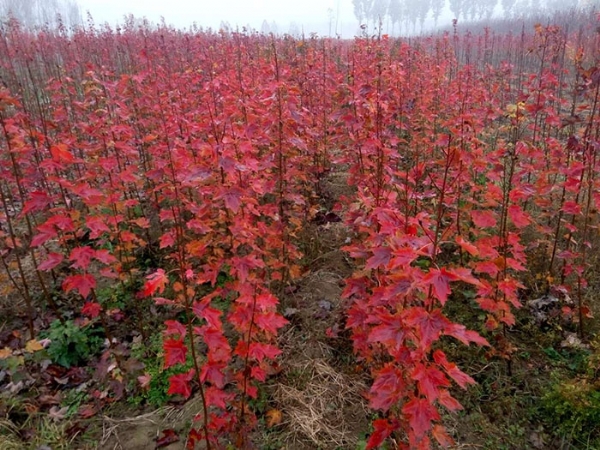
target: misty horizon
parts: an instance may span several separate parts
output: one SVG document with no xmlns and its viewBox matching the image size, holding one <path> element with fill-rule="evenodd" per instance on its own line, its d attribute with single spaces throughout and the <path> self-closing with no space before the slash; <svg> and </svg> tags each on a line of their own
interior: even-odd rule
<svg viewBox="0 0 600 450">
<path fill-rule="evenodd" d="M 301 3 L 287 2 L 283 4 L 274 0 L 225 0 L 215 5 L 187 0 L 172 0 L 167 4 L 163 2 L 141 2 L 133 0 L 65 0 L 71 9 L 67 14 L 72 16 L 66 23 L 68 27 L 78 22 L 86 24 L 90 17 L 95 25 L 108 24 L 112 27 L 132 21 L 141 23 L 145 20 L 152 24 L 161 23 L 180 29 L 197 28 L 229 31 L 242 30 L 276 34 L 336 36 L 347 38 L 363 33 L 384 33 L 396 35 L 414 35 L 449 27 L 456 18 L 459 24 L 505 18 L 515 18 L 533 15 L 550 14 L 554 11 L 567 8 L 597 6 L 599 0 L 481 0 L 475 1 L 453 0 L 306 0 Z M 4 0 L 4 10 L 0 9 L 0 14 L 7 15 L 6 10 L 11 8 L 22 9 L 27 2 L 34 4 L 40 0 Z M 57 0 L 50 0 L 37 7 L 48 10 L 54 8 L 64 17 L 65 11 L 60 11 Z M 48 23 L 48 12 L 44 17 Z"/>
</svg>

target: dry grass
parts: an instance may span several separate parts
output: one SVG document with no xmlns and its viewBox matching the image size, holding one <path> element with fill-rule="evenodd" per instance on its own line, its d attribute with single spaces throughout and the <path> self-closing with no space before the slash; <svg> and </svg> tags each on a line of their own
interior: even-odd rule
<svg viewBox="0 0 600 450">
<path fill-rule="evenodd" d="M 366 390 L 366 386 L 359 380 L 339 372 L 323 359 L 307 359 L 300 359 L 297 363 L 289 362 L 288 373 L 295 375 L 288 377 L 288 383 L 277 384 L 274 399 L 285 414 L 287 431 L 282 436 L 287 448 L 299 448 L 301 443 L 312 444 L 313 448 L 354 448 L 358 440 L 357 428 L 364 431 L 364 427 L 368 413 L 365 401 L 361 394 Z M 359 422 L 362 426 L 356 427 Z"/>
<path fill-rule="evenodd" d="M 22 443 L 18 436 L 18 430 L 14 424 L 10 420 L 0 419 L 0 450 L 17 450 L 22 449 Z"/>
</svg>

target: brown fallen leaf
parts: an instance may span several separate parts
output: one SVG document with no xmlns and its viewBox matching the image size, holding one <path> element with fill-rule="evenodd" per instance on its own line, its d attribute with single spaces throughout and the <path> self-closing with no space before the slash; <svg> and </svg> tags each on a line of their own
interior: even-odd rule
<svg viewBox="0 0 600 450">
<path fill-rule="evenodd" d="M 156 441 L 155 449 L 163 448 L 168 446 L 174 443 L 179 441 L 179 437 L 176 432 L 172 429 L 167 429 L 162 431 L 162 436 L 158 437 Z"/>
<path fill-rule="evenodd" d="M 282 421 L 283 416 L 281 411 L 276 409 L 271 409 L 267 411 L 265 415 L 266 419 L 266 426 L 269 428 L 275 427 L 275 426 L 279 425 Z"/>
<path fill-rule="evenodd" d="M 48 416 L 54 420 L 55 421 L 59 421 L 65 418 L 69 408 L 67 407 L 59 408 L 58 406 L 54 406 L 48 411 Z"/>
<path fill-rule="evenodd" d="M 38 400 L 41 405 L 47 406 L 58 405 L 61 403 L 62 399 L 60 392 L 58 392 L 53 395 L 49 394 L 43 394 L 38 397 Z"/>
<path fill-rule="evenodd" d="M 146 373 L 145 374 L 137 377 L 137 379 L 142 389 L 146 390 L 150 388 L 150 383 L 152 379 L 150 375 Z"/>
<path fill-rule="evenodd" d="M 32 339 L 27 342 L 25 349 L 28 353 L 32 353 L 43 350 L 43 346 L 40 342 L 35 339 Z"/>
<path fill-rule="evenodd" d="M 97 414 L 97 410 L 96 410 L 95 406 L 94 406 L 90 404 L 84 404 L 79 407 L 78 413 L 81 418 L 86 419 L 92 417 Z"/>
</svg>

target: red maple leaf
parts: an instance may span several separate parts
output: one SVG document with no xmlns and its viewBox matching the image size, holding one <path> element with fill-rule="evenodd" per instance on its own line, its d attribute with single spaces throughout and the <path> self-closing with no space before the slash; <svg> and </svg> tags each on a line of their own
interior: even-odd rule
<svg viewBox="0 0 600 450">
<path fill-rule="evenodd" d="M 62 287 L 65 292 L 69 292 L 75 289 L 85 298 L 90 294 L 91 290 L 96 287 L 96 281 L 93 275 L 89 274 L 78 274 L 66 277 L 63 282 Z"/>
<path fill-rule="evenodd" d="M 39 270 L 48 271 L 59 265 L 63 260 L 64 259 L 62 254 L 56 253 L 49 253 L 46 259 L 41 263 L 38 265 Z"/>
<path fill-rule="evenodd" d="M 77 247 L 72 250 L 69 257 L 70 261 L 75 261 L 71 266 L 73 268 L 87 270 L 92 259 L 95 255 L 95 250 L 87 246 L 82 247 Z"/>
<path fill-rule="evenodd" d="M 165 233 L 160 237 L 159 248 L 162 249 L 173 246 L 175 243 L 175 236 L 173 231 L 169 231 Z"/>
<path fill-rule="evenodd" d="M 256 303 L 257 306 L 261 311 L 274 310 L 279 303 L 278 299 L 273 294 L 269 293 L 264 293 L 257 296 Z"/>
<path fill-rule="evenodd" d="M 399 314 L 392 315 L 392 314 L 387 313 L 380 317 L 381 323 L 372 329 L 368 337 L 368 342 L 380 342 L 394 349 L 398 348 L 403 344 L 406 334 L 405 325 L 403 322 L 402 316 Z"/>
<path fill-rule="evenodd" d="M 441 312 L 439 309 L 433 311 L 429 314 L 423 307 L 414 307 L 407 310 L 406 319 L 405 318 L 407 324 L 415 328 L 419 338 L 416 343 L 423 349 L 427 349 L 440 337 L 441 333 L 450 322 Z"/>
<path fill-rule="evenodd" d="M 267 311 L 256 315 L 255 320 L 256 325 L 263 331 L 268 334 L 276 335 L 278 329 L 288 324 L 288 321 L 283 317 L 277 313 L 272 311 Z"/>
<path fill-rule="evenodd" d="M 226 392 L 219 388 L 212 386 L 210 386 L 205 389 L 205 398 L 207 406 L 215 406 L 222 409 L 226 409 L 228 405 L 234 397 L 234 395 Z"/>
<path fill-rule="evenodd" d="M 90 231 L 90 239 L 96 239 L 101 237 L 104 232 L 110 232 L 110 228 L 105 224 L 101 217 L 95 216 L 91 216 L 86 219 L 86 225 Z"/>
<path fill-rule="evenodd" d="M 397 429 L 399 428 L 399 424 L 395 421 L 391 421 L 387 419 L 378 419 L 373 421 L 373 426 L 374 430 L 369 439 L 366 446 L 367 450 L 373 449 L 379 447 L 384 441 L 387 438 Z"/>
<path fill-rule="evenodd" d="M 577 203 L 573 201 L 565 201 L 561 209 L 561 211 L 565 212 L 567 214 L 573 215 L 577 215 L 581 213 L 581 206 Z"/>
<path fill-rule="evenodd" d="M 401 247 L 392 251 L 392 257 L 390 263 L 389 269 L 394 269 L 400 266 L 406 266 L 412 263 L 419 255 L 418 251 L 411 247 Z"/>
<path fill-rule="evenodd" d="M 101 305 L 99 303 L 91 302 L 86 302 L 82 309 L 82 314 L 89 317 L 93 319 L 94 318 L 99 316 L 100 312 L 102 309 Z"/>
<path fill-rule="evenodd" d="M 497 222 L 493 212 L 489 211 L 471 211 L 471 217 L 474 223 L 477 227 L 484 228 L 491 228 L 495 226 Z"/>
<path fill-rule="evenodd" d="M 259 362 L 263 361 L 265 358 L 274 359 L 282 353 L 280 349 L 273 345 L 256 342 L 251 342 L 248 352 L 249 356 Z"/>
<path fill-rule="evenodd" d="M 220 329 L 222 326 L 221 317 L 223 313 L 221 310 L 208 306 L 209 302 L 195 302 L 193 306 L 193 311 L 197 317 L 201 319 L 205 319 L 207 323 L 210 327 Z"/>
<path fill-rule="evenodd" d="M 26 214 L 32 211 L 43 211 L 46 207 L 52 203 L 52 199 L 48 195 L 46 192 L 40 191 L 32 191 L 30 194 L 31 198 L 25 202 L 22 212 L 22 214 Z"/>
<path fill-rule="evenodd" d="M 226 363 L 220 362 L 209 361 L 202 366 L 201 373 L 201 380 L 204 382 L 208 381 L 220 389 L 224 388 L 225 382 L 225 377 L 223 371 L 226 367 Z"/>
<path fill-rule="evenodd" d="M 438 402 L 450 411 L 452 412 L 464 409 L 463 408 L 462 405 L 453 397 L 451 395 L 447 390 L 440 390 L 438 398 Z"/>
<path fill-rule="evenodd" d="M 221 329 L 208 326 L 194 327 L 194 333 L 202 337 L 208 347 L 208 356 L 209 360 L 217 362 L 227 362 L 231 357 L 231 349 L 228 341 Z"/>
<path fill-rule="evenodd" d="M 443 306 L 445 304 L 451 291 L 449 283 L 458 279 L 459 278 L 446 268 L 438 269 L 433 268 L 423 279 L 424 282 L 433 286 L 433 291 L 435 296 Z"/>
<path fill-rule="evenodd" d="M 268 374 L 266 370 L 265 370 L 259 366 L 253 366 L 251 369 L 251 378 L 262 382 L 266 381 L 266 378 Z"/>
<path fill-rule="evenodd" d="M 475 384 L 475 380 L 471 377 L 460 370 L 455 363 L 452 363 L 448 361 L 444 353 L 440 350 L 436 350 L 433 355 L 435 361 L 438 365 L 442 366 L 448 375 L 460 386 L 464 389 L 466 388 L 468 384 Z"/>
<path fill-rule="evenodd" d="M 167 329 L 163 332 L 167 335 L 176 335 L 181 339 L 185 338 L 186 334 L 186 328 L 183 324 L 178 321 L 174 320 L 167 320 L 164 322 L 167 327 Z"/>
<path fill-rule="evenodd" d="M 369 392 L 370 406 L 374 409 L 386 411 L 393 405 L 397 403 L 403 396 L 406 385 L 402 377 L 402 371 L 392 364 L 387 364 L 376 376 L 373 384 Z"/>
<path fill-rule="evenodd" d="M 530 224 L 531 220 L 528 215 L 520 206 L 516 205 L 511 205 L 508 209 L 508 215 L 514 225 L 518 228 L 522 228 Z"/>
<path fill-rule="evenodd" d="M 402 411 L 409 419 L 410 426 L 417 437 L 423 437 L 432 427 L 432 421 L 440 420 L 440 416 L 438 412 L 427 399 L 421 398 L 415 398 L 406 403 L 402 410 Z"/>
<path fill-rule="evenodd" d="M 456 324 L 452 323 L 447 325 L 444 329 L 444 334 L 454 337 L 459 340 L 466 345 L 470 345 L 471 342 L 483 346 L 490 346 L 487 340 L 474 331 L 469 330 L 468 331 L 464 325 Z M 494 306 L 498 306 L 493 300 Z"/>
<path fill-rule="evenodd" d="M 451 281 L 461 281 L 478 286 L 480 287 L 481 283 L 477 278 L 473 276 L 471 270 L 467 268 L 456 267 L 448 270 L 448 274 L 449 272 L 455 278 Z"/>
<path fill-rule="evenodd" d="M 221 196 L 220 196 L 224 201 L 226 208 L 231 210 L 233 213 L 238 214 L 241 202 L 242 192 L 239 188 L 233 187 L 235 188 L 225 189 Z"/>
<path fill-rule="evenodd" d="M 195 374 L 195 369 L 190 369 L 189 371 L 184 373 L 173 375 L 169 377 L 169 388 L 167 392 L 168 395 L 173 395 L 178 394 L 182 395 L 186 400 L 191 394 L 191 388 L 190 383 L 193 378 Z"/>
<path fill-rule="evenodd" d="M 165 368 L 170 367 L 179 363 L 184 364 L 186 361 L 187 347 L 182 339 L 168 339 L 163 341 L 163 347 L 165 359 Z"/>
<path fill-rule="evenodd" d="M 31 245 L 32 247 L 36 247 L 44 244 L 49 240 L 54 238 L 58 236 L 58 234 L 55 228 L 52 224 L 45 223 L 37 227 L 38 233 L 32 238 Z"/>
<path fill-rule="evenodd" d="M 418 382 L 419 391 L 428 398 L 431 403 L 439 396 L 440 387 L 448 387 L 450 383 L 444 374 L 438 369 L 430 365 L 418 364 L 412 373 L 412 378 Z"/>
<path fill-rule="evenodd" d="M 259 258 L 253 255 L 249 255 L 242 257 L 233 257 L 231 260 L 232 267 L 234 272 L 241 283 L 244 283 L 248 277 L 250 270 L 264 267 L 264 262 Z"/>
<path fill-rule="evenodd" d="M 75 228 L 73 220 L 69 217 L 63 214 L 57 214 L 47 219 L 46 224 L 52 225 L 58 228 L 62 231 L 67 232 L 74 232 Z"/>
<path fill-rule="evenodd" d="M 108 265 L 117 262 L 117 260 L 109 251 L 105 249 L 100 249 L 102 250 L 96 250 L 95 253 L 94 258 L 99 261 L 103 263 Z"/>
<path fill-rule="evenodd" d="M 368 270 L 376 268 L 380 266 L 385 266 L 390 260 L 392 253 L 391 248 L 387 247 L 381 247 L 373 249 L 373 256 L 367 260 L 366 267 L 364 268 Z"/>
</svg>

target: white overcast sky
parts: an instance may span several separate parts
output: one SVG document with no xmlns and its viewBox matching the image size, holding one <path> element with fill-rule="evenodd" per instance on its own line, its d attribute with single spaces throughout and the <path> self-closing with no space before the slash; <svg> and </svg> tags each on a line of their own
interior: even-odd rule
<svg viewBox="0 0 600 450">
<path fill-rule="evenodd" d="M 233 26 L 237 25 L 242 26 L 248 24 L 259 30 L 264 19 L 270 23 L 275 20 L 281 32 L 287 32 L 291 21 L 299 25 L 320 24 L 328 23 L 328 8 L 332 9 L 335 17 L 339 8 L 339 21 L 346 26 L 351 25 L 356 26 L 357 22 L 353 14 L 352 0 L 303 0 L 299 1 L 279 0 L 77 0 L 83 14 L 90 11 L 96 23 L 121 21 L 124 15 L 131 13 L 137 17 L 144 17 L 157 22 L 162 15 L 168 23 L 180 27 L 190 26 L 194 22 L 205 27 L 219 28 L 221 21 L 227 21 Z"/>
<path fill-rule="evenodd" d="M 358 23 L 353 13 L 353 0 L 77 0 L 84 18 L 87 12 L 91 13 L 95 23 L 107 22 L 113 25 L 123 21 L 124 16 L 131 14 L 139 18 L 145 17 L 156 23 L 164 16 L 166 23 L 180 28 L 189 27 L 195 22 L 199 26 L 218 29 L 222 21 L 227 22 L 234 28 L 249 25 L 259 31 L 264 20 L 269 23 L 276 22 L 280 33 L 289 32 L 290 23 L 294 22 L 298 26 L 298 30 L 307 33 L 316 32 L 322 35 L 335 34 L 337 21 L 337 32 L 347 39 L 359 33 Z M 450 24 L 453 17 L 446 0 L 438 25 L 443 26 Z M 432 28 L 433 19 L 429 16 L 425 23 L 425 29 Z M 390 31 L 384 27 L 384 32 Z M 579 0 L 584 4 L 586 0 Z"/>
</svg>

